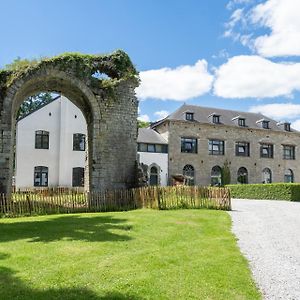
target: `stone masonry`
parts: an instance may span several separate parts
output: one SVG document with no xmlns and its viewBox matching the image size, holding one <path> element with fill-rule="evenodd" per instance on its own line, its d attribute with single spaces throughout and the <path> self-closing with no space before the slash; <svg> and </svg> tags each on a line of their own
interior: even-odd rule
<svg viewBox="0 0 300 300">
<path fill-rule="evenodd" d="M 239 168 L 243 167 L 248 170 L 248 183 L 262 183 L 262 169 L 269 168 L 272 173 L 272 182 L 283 182 L 285 171 L 291 169 L 294 175 L 294 182 L 300 182 L 300 166 L 299 162 L 300 156 L 300 133 L 295 131 L 291 132 L 277 131 L 269 129 L 258 129 L 218 124 L 201 123 L 196 121 L 174 120 L 172 117 L 152 126 L 169 141 L 169 176 L 176 174 L 182 174 L 184 166 L 188 164 L 193 166 L 195 170 L 195 184 L 199 185 L 209 185 L 211 182 L 211 171 L 214 166 L 223 167 L 225 160 L 228 161 L 231 174 L 231 183 L 237 183 L 237 173 Z M 197 138 L 198 144 L 198 153 L 181 153 L 181 137 Z M 225 141 L 225 155 L 209 155 L 208 146 L 208 140 L 216 139 Z M 235 143 L 238 141 L 250 142 L 250 157 L 235 156 Z M 274 158 L 260 158 L 260 143 L 274 144 Z M 289 160 L 283 159 L 283 152 L 282 148 L 284 144 L 295 146 L 295 160 Z"/>
<path fill-rule="evenodd" d="M 62 56 L 46 60 L 20 71 L 0 71 L 0 191 L 9 194 L 11 190 L 11 183 L 13 172 L 13 167 L 16 115 L 21 103 L 29 96 L 39 92 L 52 91 L 60 92 L 81 109 L 86 119 L 88 128 L 88 172 L 86 189 L 93 191 L 131 187 L 134 183 L 136 152 L 137 126 L 137 113 L 138 103 L 134 90 L 138 83 L 137 73 L 127 55 L 121 51 L 116 51 L 110 55 L 102 56 L 84 56 L 76 55 Z M 92 76 L 95 72 L 104 73 L 109 76 L 106 80 Z"/>
</svg>

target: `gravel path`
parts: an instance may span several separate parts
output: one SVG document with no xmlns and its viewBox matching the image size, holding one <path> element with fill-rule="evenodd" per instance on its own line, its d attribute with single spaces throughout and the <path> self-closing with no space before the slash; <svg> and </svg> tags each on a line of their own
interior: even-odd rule
<svg viewBox="0 0 300 300">
<path fill-rule="evenodd" d="M 265 299 L 291 299 L 300 300 L 300 203 L 283 201 L 251 200 L 232 200 L 233 211 L 230 214 L 233 221 L 233 231 L 239 240 L 238 243 L 242 252 L 248 260 L 255 280 L 263 293 Z"/>
</svg>

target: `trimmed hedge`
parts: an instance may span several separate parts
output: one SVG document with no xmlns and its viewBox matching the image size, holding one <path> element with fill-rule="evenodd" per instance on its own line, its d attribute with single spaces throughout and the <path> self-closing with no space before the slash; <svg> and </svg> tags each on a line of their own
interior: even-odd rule
<svg viewBox="0 0 300 300">
<path fill-rule="evenodd" d="M 230 190 L 232 198 L 247 199 L 260 199 L 277 200 L 300 201 L 300 184 L 296 183 L 273 183 L 271 184 L 242 184 L 226 185 Z"/>
</svg>

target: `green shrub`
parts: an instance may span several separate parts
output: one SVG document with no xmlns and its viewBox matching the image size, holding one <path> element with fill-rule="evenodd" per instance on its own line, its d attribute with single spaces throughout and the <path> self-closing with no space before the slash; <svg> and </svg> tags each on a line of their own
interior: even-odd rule
<svg viewBox="0 0 300 300">
<path fill-rule="evenodd" d="M 241 184 L 227 185 L 231 192 L 231 198 L 250 199 L 262 199 L 277 200 L 300 201 L 300 184 L 296 183 L 274 183 L 270 184 Z"/>
</svg>

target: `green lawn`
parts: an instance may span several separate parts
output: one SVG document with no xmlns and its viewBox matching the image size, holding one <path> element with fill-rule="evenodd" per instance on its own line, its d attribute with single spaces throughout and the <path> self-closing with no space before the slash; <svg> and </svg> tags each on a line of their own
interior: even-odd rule
<svg viewBox="0 0 300 300">
<path fill-rule="evenodd" d="M 58 215 L 13 219 L 0 219 L 0 298 L 29 300 L 48 299 L 189 299 L 262 299 L 251 278 L 247 263 L 238 250 L 235 239 L 230 231 L 231 223 L 229 215 L 224 211 L 201 210 L 181 210 L 169 211 L 138 210 L 128 212 Z"/>
</svg>

